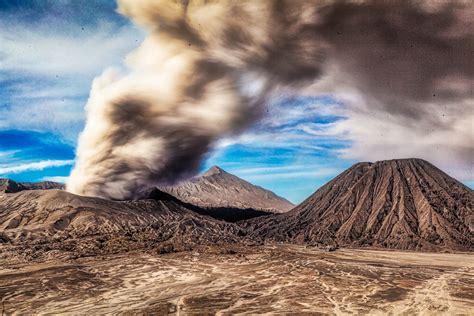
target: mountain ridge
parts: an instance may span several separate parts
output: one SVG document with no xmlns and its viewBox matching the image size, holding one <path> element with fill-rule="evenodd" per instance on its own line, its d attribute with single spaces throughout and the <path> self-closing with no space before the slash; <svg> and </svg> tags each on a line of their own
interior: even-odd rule
<svg viewBox="0 0 474 316">
<path fill-rule="evenodd" d="M 0 178 L 0 192 L 2 191 L 8 193 L 14 193 L 26 190 L 46 190 L 55 189 L 64 190 L 65 186 L 64 184 L 51 181 L 29 182 L 18 182 L 11 179 L 5 178 Z"/>
<path fill-rule="evenodd" d="M 161 186 L 157 189 L 166 192 L 184 201 L 200 207 L 220 208 L 251 209 L 271 213 L 282 213 L 288 211 L 295 206 L 292 203 L 270 191 L 259 186 L 254 185 L 228 172 L 217 166 L 213 166 L 201 175 L 173 186 Z"/>
<path fill-rule="evenodd" d="M 251 239 L 256 243 L 272 241 L 312 245 L 333 245 L 347 247 L 362 247 L 425 251 L 474 251 L 474 194 L 472 190 L 428 162 L 420 159 L 396 159 L 372 163 L 364 162 L 355 164 L 337 176 L 287 213 L 272 214 L 248 208 L 197 206 L 168 192 L 155 188 L 149 192 L 149 199 L 130 201 L 112 201 L 89 197 L 83 197 L 58 190 L 29 190 L 23 184 L 8 180 L 0 182 L 5 192 L 12 190 L 21 190 L 16 193 L 0 193 L 0 243 L 11 243 L 26 251 L 34 245 L 43 244 L 54 249 L 70 248 L 79 253 L 90 251 L 97 253 L 137 247 L 160 247 L 165 243 L 181 247 L 187 243 L 226 242 L 238 242 Z M 232 188 L 235 180 L 239 185 L 244 181 L 214 166 L 199 179 L 193 179 L 189 182 L 211 195 L 222 186 L 222 176 L 226 180 L 225 184 Z M 74 245 L 83 239 L 92 243 L 91 250 L 81 243 Z M 106 247 L 102 250 L 99 239 L 107 241 Z M 203 178 L 208 182 L 206 186 L 200 185 Z"/>
</svg>

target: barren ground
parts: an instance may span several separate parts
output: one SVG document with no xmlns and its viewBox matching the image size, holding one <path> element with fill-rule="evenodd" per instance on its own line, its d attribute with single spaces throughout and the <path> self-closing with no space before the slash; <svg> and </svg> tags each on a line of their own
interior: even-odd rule
<svg viewBox="0 0 474 316">
<path fill-rule="evenodd" d="M 101 314 L 105 313 L 142 314 L 180 314 L 207 313 L 227 314 L 244 313 L 324 313 L 337 314 L 356 313 L 387 314 L 474 314 L 474 254 L 445 254 L 343 249 L 329 253 L 297 246 L 278 245 L 253 247 L 246 249 L 235 246 L 222 250 L 203 248 L 195 251 L 158 255 L 139 252 L 103 257 L 83 258 L 65 262 L 53 262 L 18 265 L 10 265 L 0 259 L 0 296 L 2 313 L 38 313 Z"/>
</svg>

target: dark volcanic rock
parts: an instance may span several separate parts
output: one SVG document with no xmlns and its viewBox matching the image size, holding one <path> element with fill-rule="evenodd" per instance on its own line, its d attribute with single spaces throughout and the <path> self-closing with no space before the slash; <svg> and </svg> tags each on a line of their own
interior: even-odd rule
<svg viewBox="0 0 474 316">
<path fill-rule="evenodd" d="M 268 190 L 252 184 L 234 175 L 230 174 L 218 167 L 214 166 L 201 176 L 179 184 L 174 186 L 160 187 L 159 189 L 168 193 L 183 201 L 198 206 L 206 208 L 227 208 L 258 211 L 273 213 L 284 213 L 294 207 L 292 203 Z"/>
<path fill-rule="evenodd" d="M 20 183 L 18 183 L 12 180 L 4 178 L 0 178 L 0 192 L 11 193 L 15 193 L 27 189 Z"/>
<path fill-rule="evenodd" d="M 252 235 L 258 238 L 299 243 L 381 247 L 412 250 L 436 251 L 445 250 L 474 250 L 474 236 L 473 191 L 429 163 L 419 159 L 381 161 L 374 163 L 359 163 L 344 172 L 320 189 L 293 210 L 285 214 L 250 220 L 243 224 L 253 230 Z"/>
</svg>

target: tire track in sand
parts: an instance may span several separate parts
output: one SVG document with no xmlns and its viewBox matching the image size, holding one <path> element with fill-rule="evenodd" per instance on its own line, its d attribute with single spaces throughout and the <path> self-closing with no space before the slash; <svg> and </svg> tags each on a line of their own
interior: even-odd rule
<svg viewBox="0 0 474 316">
<path fill-rule="evenodd" d="M 464 274 L 474 271 L 473 266 L 458 269 L 453 271 L 445 272 L 439 276 L 429 280 L 420 286 L 416 287 L 407 299 L 397 302 L 390 311 L 390 314 L 401 315 L 410 315 L 414 314 L 421 315 L 431 315 L 434 313 L 448 315 L 452 315 L 459 310 L 453 306 L 449 285 L 449 281 L 456 280 L 459 276 L 459 274 Z"/>
</svg>

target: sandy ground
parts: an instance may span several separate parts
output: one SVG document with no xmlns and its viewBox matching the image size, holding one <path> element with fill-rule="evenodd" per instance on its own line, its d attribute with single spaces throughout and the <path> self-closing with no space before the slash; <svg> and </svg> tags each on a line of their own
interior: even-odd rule
<svg viewBox="0 0 474 316">
<path fill-rule="evenodd" d="M 105 257 L 85 258 L 66 263 L 53 262 L 47 263 L 9 266 L 3 262 L 0 266 L 0 293 L 2 314 L 23 313 L 32 314 L 102 314 L 106 313 L 167 315 L 256 313 L 309 314 L 325 313 L 330 314 L 418 314 L 435 315 L 474 314 L 474 254 L 442 254 L 341 249 L 330 253 L 304 247 L 280 245 L 244 249 L 235 247 L 227 254 L 201 250 L 163 255 L 153 255 L 139 252 Z"/>
</svg>

